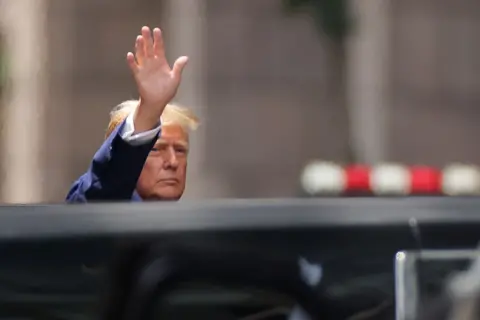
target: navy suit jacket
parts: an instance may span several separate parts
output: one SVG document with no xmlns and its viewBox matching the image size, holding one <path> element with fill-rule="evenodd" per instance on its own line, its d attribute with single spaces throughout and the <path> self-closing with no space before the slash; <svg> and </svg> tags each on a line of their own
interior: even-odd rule
<svg viewBox="0 0 480 320">
<path fill-rule="evenodd" d="M 140 197 L 135 190 L 137 182 L 147 157 L 157 139 L 154 139 L 149 143 L 136 146 L 131 145 L 123 140 L 119 133 L 125 124 L 125 120 L 121 125 L 119 125 L 105 141 L 94 156 L 88 171 L 79 178 L 72 186 L 66 198 L 67 203 L 80 203 L 110 201 L 141 201 Z"/>
</svg>

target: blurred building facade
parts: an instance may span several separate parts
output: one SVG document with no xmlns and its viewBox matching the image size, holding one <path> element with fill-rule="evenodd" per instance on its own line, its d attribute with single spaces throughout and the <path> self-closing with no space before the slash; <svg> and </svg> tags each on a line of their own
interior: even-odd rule
<svg viewBox="0 0 480 320">
<path fill-rule="evenodd" d="M 20 86 L 31 71 L 35 77 L 30 87 L 36 94 L 30 95 L 24 90 L 15 92 L 30 97 L 13 103 L 7 98 L 2 107 L 3 200 L 9 202 L 56 202 L 62 200 L 70 185 L 87 167 L 95 151 L 102 142 L 110 108 L 123 100 L 137 97 L 125 60 L 126 53 L 132 49 L 135 37 L 143 24 L 163 27 L 170 60 L 183 53 L 191 58 L 178 99 L 180 103 L 193 107 L 200 115 L 204 123 L 194 137 L 188 197 L 276 197 L 295 196 L 298 189 L 298 178 L 305 162 L 313 158 L 344 162 L 346 141 L 376 140 L 378 156 L 368 160 L 441 165 L 454 161 L 480 162 L 480 149 L 476 149 L 476 138 L 480 131 L 477 120 L 480 91 L 480 38 L 477 34 L 480 26 L 480 3 L 467 0 L 448 1 L 430 0 L 351 0 L 357 27 L 349 39 L 349 69 L 348 101 L 357 116 L 348 119 L 337 103 L 341 91 L 331 85 L 332 57 L 326 37 L 318 32 L 308 14 L 286 15 L 280 0 L 68 0 L 0 0 L 1 5 L 16 3 L 18 13 L 35 22 L 20 24 L 21 18 L 10 19 L 3 8 L 3 28 L 7 33 L 13 30 L 37 32 L 36 53 L 31 53 L 29 67 L 11 84 Z M 12 141 L 22 135 L 22 148 Z M 347 127 L 353 123 L 355 129 L 349 138 Z M 25 43 L 11 52 L 29 49 Z M 22 193 L 29 184 L 31 191 Z M 35 117 L 25 117 L 33 111 Z"/>
</svg>

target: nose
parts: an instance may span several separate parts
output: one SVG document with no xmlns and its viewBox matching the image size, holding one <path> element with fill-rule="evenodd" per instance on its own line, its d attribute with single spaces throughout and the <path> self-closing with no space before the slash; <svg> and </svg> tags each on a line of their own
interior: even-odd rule
<svg viewBox="0 0 480 320">
<path fill-rule="evenodd" d="M 168 152 L 166 156 L 166 158 L 164 162 L 166 168 L 172 169 L 176 169 L 178 166 L 178 160 L 174 148 L 169 147 L 171 148 L 168 148 Z"/>
</svg>

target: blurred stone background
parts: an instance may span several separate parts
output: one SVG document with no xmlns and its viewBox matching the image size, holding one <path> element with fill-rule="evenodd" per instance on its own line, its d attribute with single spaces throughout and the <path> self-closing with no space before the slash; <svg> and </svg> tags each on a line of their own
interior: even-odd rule
<svg viewBox="0 0 480 320">
<path fill-rule="evenodd" d="M 125 59 L 126 53 L 132 49 L 136 36 L 143 25 L 160 26 L 164 31 L 168 53 L 172 63 L 176 56 L 185 54 L 191 58 L 177 101 L 194 108 L 204 121 L 201 129 L 192 137 L 194 145 L 190 161 L 190 175 L 186 198 L 221 197 L 288 197 L 297 195 L 299 175 L 306 162 L 313 158 L 345 162 L 348 148 L 353 148 L 358 160 L 365 162 L 394 161 L 410 164 L 442 165 L 453 161 L 480 162 L 480 150 L 477 146 L 480 91 L 480 18 L 480 2 L 471 0 L 349 0 L 354 26 L 347 39 L 345 91 L 340 89 L 333 78 L 340 74 L 338 59 L 327 36 L 318 31 L 309 13 L 287 14 L 281 0 L 0 0 L 0 27 L 9 75 L 2 91 L 1 132 L 2 202 L 61 202 L 70 185 L 88 166 L 91 158 L 102 141 L 110 109 L 121 101 L 137 96 Z M 348 114 L 341 104 L 342 98 L 347 100 Z"/>
</svg>

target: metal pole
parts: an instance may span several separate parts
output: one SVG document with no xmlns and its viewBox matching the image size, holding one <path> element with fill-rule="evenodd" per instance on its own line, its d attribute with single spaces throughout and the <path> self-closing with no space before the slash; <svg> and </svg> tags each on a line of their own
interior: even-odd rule
<svg viewBox="0 0 480 320">
<path fill-rule="evenodd" d="M 354 28 L 347 42 L 347 96 L 350 113 L 351 136 L 354 152 L 362 163 L 374 164 L 388 159 L 388 111 L 389 77 L 388 70 L 389 46 L 389 30 L 390 0 L 350 0 L 350 12 L 353 18 Z"/>
<path fill-rule="evenodd" d="M 205 94 L 206 88 L 203 77 L 205 43 L 205 35 L 206 5 L 204 0 L 170 0 L 166 1 L 164 18 L 167 22 L 164 29 L 168 54 L 172 60 L 182 55 L 189 55 L 189 63 L 184 73 L 181 87 L 175 100 L 180 104 L 190 108 L 198 115 L 201 121 L 200 127 L 190 137 L 190 147 L 186 196 L 192 198 L 198 198 L 205 195 L 207 179 L 205 171 L 202 164 L 205 163 L 206 136 Z"/>
</svg>

